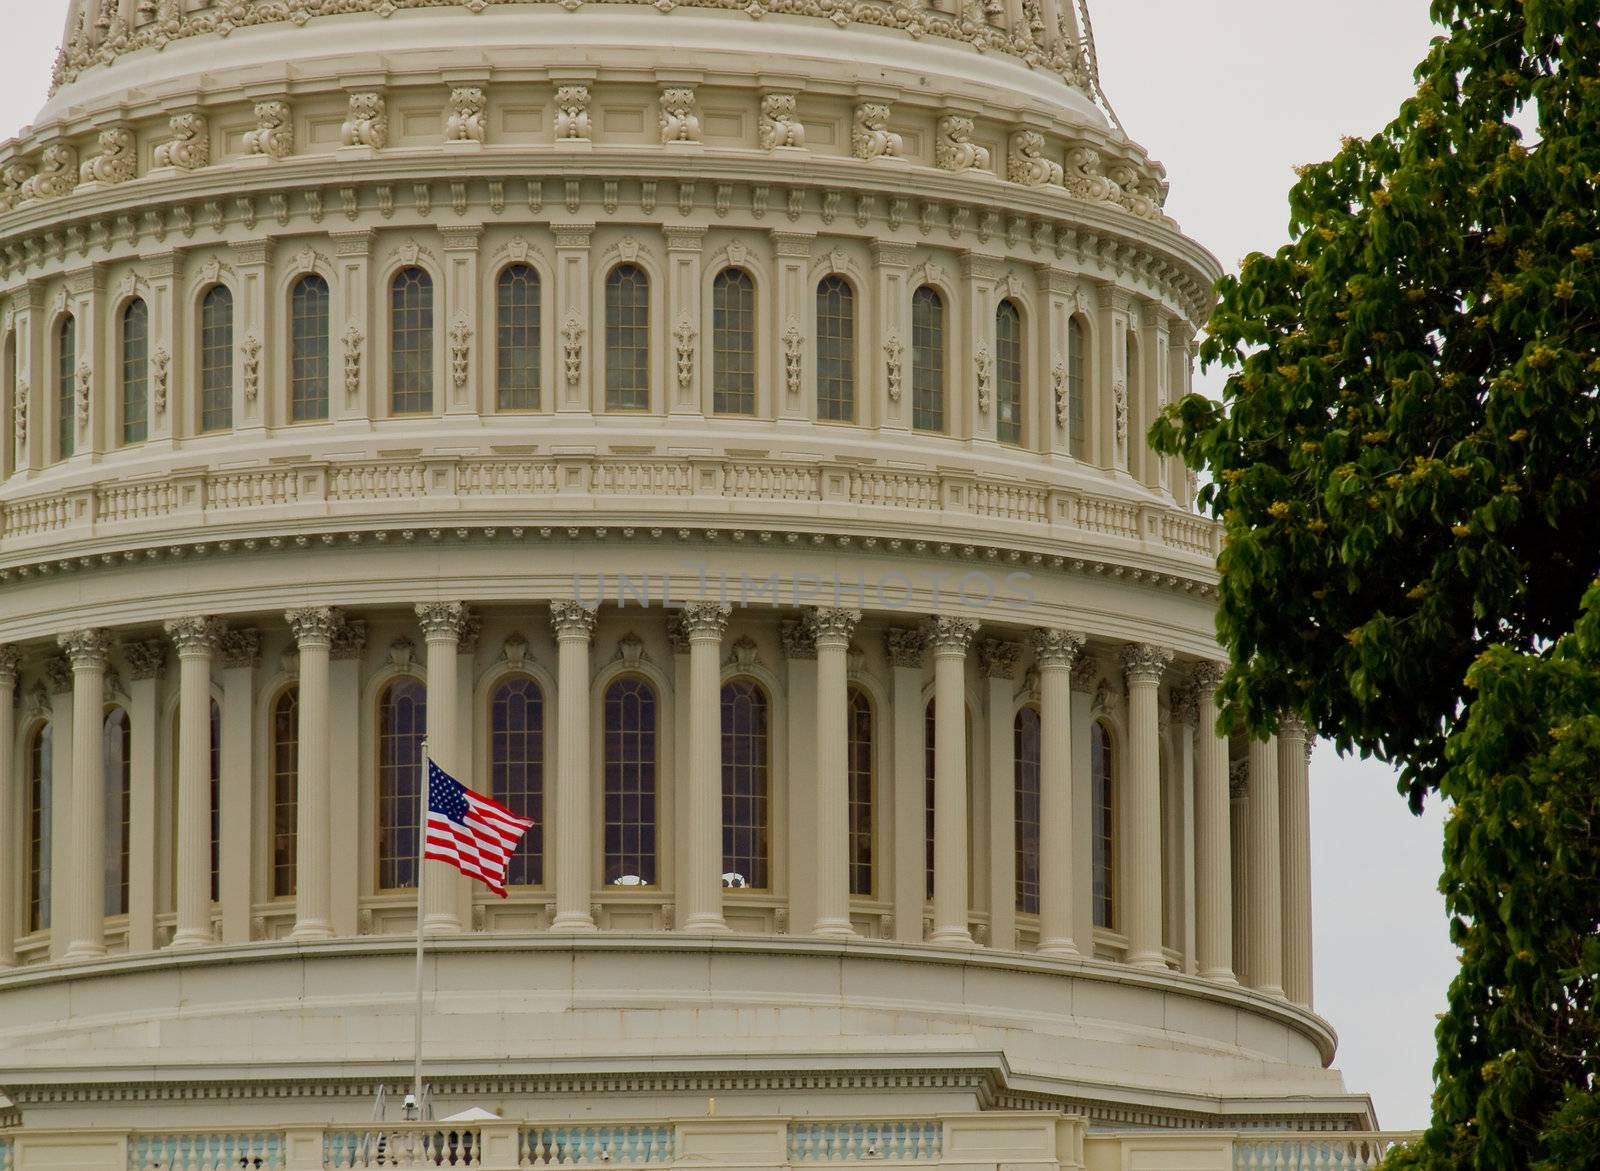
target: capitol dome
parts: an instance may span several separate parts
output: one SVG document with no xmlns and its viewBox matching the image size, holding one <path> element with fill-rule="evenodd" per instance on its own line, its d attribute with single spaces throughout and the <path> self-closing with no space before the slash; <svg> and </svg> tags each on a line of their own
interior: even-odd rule
<svg viewBox="0 0 1600 1171">
<path fill-rule="evenodd" d="M 1194 512 L 1191 479 L 1141 440 L 1162 406 L 1185 391 L 1219 265 L 1163 212 L 1167 176 L 1125 133 L 1102 92 L 1084 0 L 657 0 L 73 0 L 50 96 L 0 154 L 0 622 L 0 1091 L 0 1168 L 337 1167 L 400 1161 L 773 1168 L 816 1162 L 996 1167 L 1265 1168 L 1311 1144 L 1366 1160 L 1373 1111 L 1332 1069 L 1336 1035 L 1312 1007 L 1307 733 L 1294 720 L 1262 742 L 1216 735 L 1215 526 Z M 431 861 L 418 907 L 418 807 L 424 742 L 440 766 L 534 821 L 502 899 Z M 373 1102 L 409 1086 L 418 916 L 426 936 L 423 1052 L 434 1117 L 480 1107 L 489 1118 L 409 1128 Z"/>
</svg>

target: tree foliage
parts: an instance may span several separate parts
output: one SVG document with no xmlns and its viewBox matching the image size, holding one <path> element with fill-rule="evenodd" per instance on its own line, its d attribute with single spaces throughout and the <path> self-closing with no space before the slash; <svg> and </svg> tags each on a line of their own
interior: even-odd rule
<svg viewBox="0 0 1600 1171">
<path fill-rule="evenodd" d="M 1297 711 L 1338 744 L 1396 764 L 1415 808 L 1435 789 L 1456 803 L 1445 845 L 1444 886 L 1463 963 L 1441 1026 L 1434 1123 L 1427 1144 L 1399 1160 L 1414 1168 L 1592 1168 L 1600 1157 L 1600 1030 L 1591 996 L 1599 968 L 1600 730 L 1590 726 L 1600 708 L 1600 592 L 1589 594 L 1600 567 L 1600 0 L 1433 0 L 1432 15 L 1442 29 L 1416 73 L 1417 90 L 1381 134 L 1347 141 L 1333 160 L 1304 167 L 1290 197 L 1290 241 L 1272 256 L 1253 254 L 1224 282 L 1201 357 L 1230 371 L 1222 404 L 1189 395 L 1152 428 L 1153 444 L 1212 474 L 1201 500 L 1224 522 L 1218 630 L 1233 659 L 1221 692 L 1223 721 L 1269 731 L 1283 710 Z"/>
</svg>

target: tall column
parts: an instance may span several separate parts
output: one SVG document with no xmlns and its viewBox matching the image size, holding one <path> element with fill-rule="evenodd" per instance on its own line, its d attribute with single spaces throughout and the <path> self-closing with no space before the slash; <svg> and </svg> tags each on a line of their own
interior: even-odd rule
<svg viewBox="0 0 1600 1171">
<path fill-rule="evenodd" d="M 929 626 L 929 640 L 935 652 L 935 804 L 934 929 L 930 942 L 956 946 L 973 946 L 969 920 L 969 840 L 968 776 L 965 680 L 966 655 L 977 630 L 977 622 L 936 616 Z"/>
<path fill-rule="evenodd" d="M 176 929 L 171 945 L 176 950 L 210 945 L 214 940 L 211 919 L 211 767 L 210 720 L 212 660 L 222 635 L 221 623 L 205 617 L 189 617 L 166 622 L 165 630 L 178 650 L 180 676 L 177 804 L 178 810 L 176 876 Z"/>
<path fill-rule="evenodd" d="M 336 613 L 330 654 L 329 711 L 329 825 L 346 826 L 360 824 L 360 690 L 361 660 L 366 648 L 367 630 L 365 621 Z M 332 934 L 339 938 L 352 938 L 360 933 L 359 892 L 360 882 L 359 851 L 330 849 L 330 905 Z"/>
<path fill-rule="evenodd" d="M 330 607 L 290 610 L 284 615 L 298 647 L 298 708 L 296 802 L 296 921 L 289 940 L 301 942 L 332 938 L 331 883 L 331 796 L 329 788 L 330 706 L 330 662 L 332 638 L 338 617 Z"/>
<path fill-rule="evenodd" d="M 918 943 L 924 940 L 924 909 L 927 897 L 924 834 L 926 809 L 925 770 L 925 705 L 923 694 L 925 631 L 897 626 L 886 631 L 885 647 L 893 672 L 892 713 L 892 865 L 895 936 L 896 941 Z"/>
<path fill-rule="evenodd" d="M 123 643 L 122 655 L 128 671 L 130 703 L 129 897 L 128 948 L 130 954 L 155 950 L 155 923 L 157 794 L 156 777 L 158 706 L 160 682 L 166 666 L 168 646 L 162 639 Z"/>
<path fill-rule="evenodd" d="M 63 926 L 69 931 L 66 960 L 94 958 L 105 954 L 104 917 L 105 779 L 103 765 L 103 733 L 106 672 L 111 641 L 105 630 L 89 629 L 59 636 L 58 641 L 72 665 L 74 710 L 72 803 L 66 873 L 69 885 L 70 920 Z"/>
<path fill-rule="evenodd" d="M 558 602 L 551 605 L 551 619 L 558 646 L 558 757 L 555 781 L 555 835 L 546 834 L 545 841 L 555 845 L 556 914 L 549 930 L 557 932 L 594 932 L 596 928 L 591 909 L 594 874 L 590 747 L 590 648 L 596 625 L 596 612 L 575 602 Z"/>
<path fill-rule="evenodd" d="M 73 911 L 71 873 L 71 828 L 75 715 L 73 697 L 75 682 L 72 664 L 64 657 L 52 657 L 44 665 L 50 698 L 50 718 L 53 748 L 49 783 L 51 795 L 49 919 L 50 935 L 49 957 L 53 961 L 63 960 L 70 940 Z"/>
<path fill-rule="evenodd" d="M 1127 840 L 1130 853 L 1126 872 L 1129 882 L 1127 906 L 1128 962 L 1134 966 L 1165 970 L 1166 964 L 1162 948 L 1161 861 L 1161 804 L 1158 689 L 1173 652 L 1160 647 L 1137 643 L 1123 648 L 1123 662 L 1129 693 L 1128 757 L 1130 786 L 1123 806 L 1129 830 Z"/>
<path fill-rule="evenodd" d="M 720 680 L 720 649 L 732 608 L 714 603 L 693 603 L 686 606 L 679 622 L 690 646 L 690 661 L 688 775 L 682 788 L 687 806 L 685 862 L 679 878 L 683 931 L 721 934 L 729 930 L 722 913 L 722 854 Z"/>
<path fill-rule="evenodd" d="M 420 603 L 414 608 L 427 645 L 427 743 L 429 755 L 441 769 L 454 775 L 460 753 L 457 738 L 458 644 L 467 619 L 466 607 L 460 603 Z M 444 863 L 425 861 L 420 864 L 426 868 L 423 932 L 430 935 L 458 934 L 463 930 L 459 909 L 462 902 L 461 886 L 466 880 L 458 871 Z"/>
<path fill-rule="evenodd" d="M 15 940 L 18 935 L 15 910 L 20 900 L 19 881 L 24 851 L 20 849 L 20 819 L 25 816 L 21 796 L 22 787 L 15 749 L 15 724 L 14 705 L 19 671 L 19 653 L 14 646 L 0 646 L 0 971 L 15 965 Z"/>
<path fill-rule="evenodd" d="M 1278 748 L 1275 737 L 1249 742 L 1248 804 L 1246 813 L 1249 856 L 1248 868 L 1249 894 L 1247 908 L 1248 973 L 1252 987 L 1271 996 L 1283 995 L 1283 903 L 1279 799 L 1277 769 Z"/>
<path fill-rule="evenodd" d="M 1199 975 L 1223 984 L 1237 984 L 1233 969 L 1231 805 L 1227 740 L 1217 734 L 1216 690 L 1226 672 L 1221 663 L 1207 662 L 1194 669 L 1193 678 L 1197 703 L 1195 789 L 1196 949 Z"/>
<path fill-rule="evenodd" d="M 1015 742 L 1015 670 L 1021 647 L 1018 643 L 997 639 L 985 639 L 978 647 L 979 670 L 987 685 L 989 802 L 988 832 L 989 850 L 989 946 L 998 950 L 1017 950 L 1016 914 L 1017 910 L 1017 805 Z"/>
<path fill-rule="evenodd" d="M 1076 838 L 1073 819 L 1071 714 L 1071 672 L 1085 642 L 1084 636 L 1068 631 L 1042 629 L 1034 632 L 1034 647 L 1040 678 L 1041 755 L 1040 768 L 1040 954 L 1071 957 L 1092 949 L 1086 939 L 1081 950 L 1074 936 L 1073 852 Z"/>
<path fill-rule="evenodd" d="M 223 635 L 221 646 L 223 689 L 220 748 L 218 889 L 221 917 L 221 939 L 226 945 L 250 941 L 253 894 L 252 846 L 254 841 L 253 761 L 255 676 L 260 664 L 260 631 L 252 629 L 230 629 Z"/>
<path fill-rule="evenodd" d="M 849 853 L 848 650 L 854 632 L 862 617 L 860 611 L 844 609 L 817 609 L 813 616 L 817 659 L 816 738 L 814 747 L 817 757 L 815 867 L 816 916 L 813 934 L 825 936 L 855 936 L 849 913 Z"/>
<path fill-rule="evenodd" d="M 814 623 L 809 618 L 784 620 L 779 627 L 786 667 L 787 773 L 788 894 L 790 931 L 803 932 L 815 923 L 817 912 L 816 869 L 818 760 L 814 740 L 817 724 L 817 657 Z"/>
<path fill-rule="evenodd" d="M 1293 1003 L 1309 1008 L 1312 1003 L 1312 943 L 1309 794 L 1308 775 L 1311 744 L 1305 722 L 1298 715 L 1287 714 L 1281 720 L 1278 741 L 1278 760 L 1282 846 L 1281 855 L 1283 902 L 1283 977 L 1285 994 Z"/>
</svg>

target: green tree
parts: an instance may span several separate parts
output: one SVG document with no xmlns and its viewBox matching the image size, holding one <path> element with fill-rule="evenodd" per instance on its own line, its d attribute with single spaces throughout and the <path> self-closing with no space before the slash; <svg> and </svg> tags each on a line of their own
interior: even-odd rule
<svg viewBox="0 0 1600 1171">
<path fill-rule="evenodd" d="M 1189 395 L 1152 429 L 1151 442 L 1212 476 L 1201 500 L 1224 522 L 1218 631 L 1232 654 L 1221 718 L 1268 731 L 1283 710 L 1296 710 L 1339 745 L 1395 763 L 1415 808 L 1437 789 L 1456 803 L 1442 879 L 1464 961 L 1441 1026 L 1434 1127 L 1408 1166 L 1504 1168 L 1589 1166 L 1562 1152 L 1599 1147 L 1593 1125 L 1600 1038 L 1588 1001 L 1600 967 L 1600 897 L 1572 898 L 1563 886 L 1595 873 L 1600 744 L 1578 731 L 1557 742 L 1551 728 L 1584 729 L 1580 677 L 1600 669 L 1581 609 L 1600 560 L 1600 0 L 1433 0 L 1440 30 L 1395 121 L 1373 138 L 1347 141 L 1334 160 L 1302 168 L 1290 198 L 1290 241 L 1271 256 L 1253 255 L 1224 282 L 1201 357 L 1230 371 L 1222 404 Z"/>
</svg>

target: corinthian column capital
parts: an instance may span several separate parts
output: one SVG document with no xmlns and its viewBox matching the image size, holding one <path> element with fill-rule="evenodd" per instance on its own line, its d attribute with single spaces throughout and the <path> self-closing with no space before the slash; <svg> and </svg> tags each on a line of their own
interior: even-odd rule
<svg viewBox="0 0 1600 1171">
<path fill-rule="evenodd" d="M 936 616 L 928 622 L 928 640 L 938 655 L 965 655 L 978 632 L 978 623 L 972 620 L 940 616 Z"/>
<path fill-rule="evenodd" d="M 1310 732 L 1308 724 L 1298 713 L 1290 712 L 1285 712 L 1280 715 L 1279 733 L 1280 737 L 1285 739 L 1294 738 L 1304 742 L 1310 740 Z"/>
<path fill-rule="evenodd" d="M 164 629 L 181 656 L 203 654 L 208 656 L 214 653 L 219 645 L 224 631 L 223 623 L 213 618 L 195 616 L 170 620 L 164 624 Z"/>
<path fill-rule="evenodd" d="M 443 639 L 458 643 L 467 625 L 467 609 L 464 604 L 456 602 L 439 602 L 435 603 L 420 603 L 415 606 L 415 612 L 425 638 L 430 641 Z"/>
<path fill-rule="evenodd" d="M 1122 648 L 1122 663 L 1129 683 L 1159 684 L 1174 655 L 1171 650 L 1150 644 L 1130 644 Z"/>
<path fill-rule="evenodd" d="M 312 607 L 286 611 L 285 620 L 295 638 L 297 646 L 303 648 L 310 647 L 331 646 L 334 634 L 339 624 L 339 616 L 335 610 L 329 607 Z"/>
<path fill-rule="evenodd" d="M 597 615 L 595 610 L 574 602 L 559 601 L 551 604 L 550 617 L 553 631 L 558 640 L 579 639 L 587 643 L 593 639 L 597 622 Z"/>
<path fill-rule="evenodd" d="M 111 639 L 107 631 L 100 629 L 87 629 L 59 635 L 58 644 L 66 655 L 74 669 L 104 669 L 108 662 L 111 646 Z"/>
<path fill-rule="evenodd" d="M 817 644 L 830 644 L 847 647 L 862 617 L 861 610 L 818 608 L 809 615 L 811 627 Z"/>
<path fill-rule="evenodd" d="M 20 663 L 20 654 L 17 648 L 9 645 L 0 646 L 0 685 L 15 685 L 18 678 Z"/>
<path fill-rule="evenodd" d="M 979 645 L 979 658 L 981 673 L 985 678 L 1013 680 L 1021 648 L 1019 644 L 1001 639 L 986 639 Z"/>
<path fill-rule="evenodd" d="M 1032 640 L 1034 652 L 1040 667 L 1050 667 L 1071 669 L 1077 662 L 1086 642 L 1085 636 L 1076 632 L 1056 629 L 1038 629 L 1033 632 Z"/>
<path fill-rule="evenodd" d="M 167 644 L 158 638 L 124 643 L 122 650 L 130 679 L 136 681 L 156 679 L 166 666 Z"/>
<path fill-rule="evenodd" d="M 720 642 L 725 634 L 732 615 L 732 607 L 713 603 L 691 603 L 684 606 L 676 624 L 682 637 L 690 642 L 705 641 Z"/>
<path fill-rule="evenodd" d="M 892 627 L 885 632 L 885 648 L 892 666 L 898 668 L 921 668 L 928 635 L 924 630 L 904 627 Z"/>
<path fill-rule="evenodd" d="M 1191 677 L 1195 687 L 1206 693 L 1214 693 L 1221 684 L 1227 672 L 1227 665 L 1217 661 L 1208 660 L 1198 663 L 1192 670 Z"/>
<path fill-rule="evenodd" d="M 227 630 L 221 637 L 220 645 L 224 668 L 232 669 L 245 668 L 253 668 L 259 665 L 261 658 L 260 648 L 261 640 L 260 631 L 252 628 L 236 628 Z"/>
</svg>

